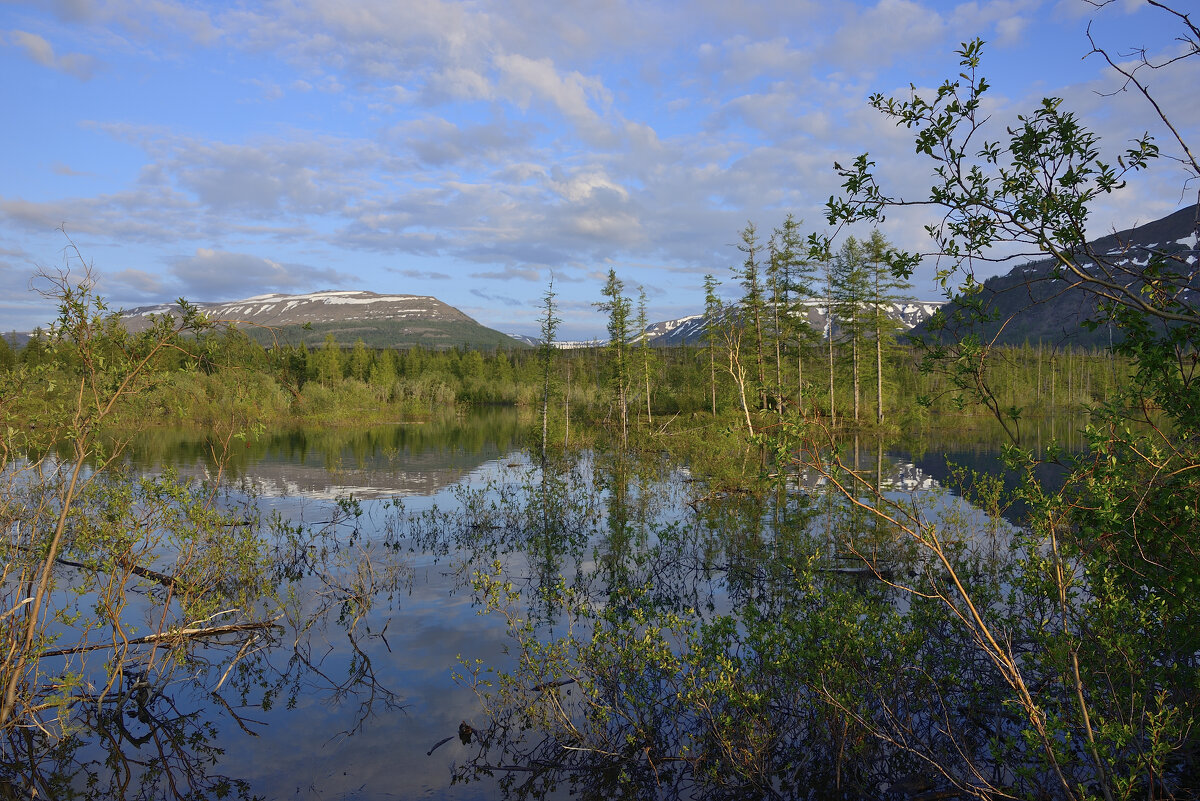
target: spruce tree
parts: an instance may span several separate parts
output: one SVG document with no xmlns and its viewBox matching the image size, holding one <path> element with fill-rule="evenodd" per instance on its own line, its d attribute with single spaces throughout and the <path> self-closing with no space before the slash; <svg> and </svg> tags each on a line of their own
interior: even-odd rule
<svg viewBox="0 0 1200 801">
<path fill-rule="evenodd" d="M 543 463 L 545 462 L 548 436 L 548 413 L 552 383 L 552 370 L 555 353 L 554 343 L 558 326 L 561 321 L 557 316 L 554 300 L 556 294 L 553 289 L 553 276 L 551 276 L 546 292 L 543 297 L 541 322 L 540 326 L 541 342 L 539 349 L 539 358 L 542 370 L 542 385 L 543 392 L 542 417 L 541 457 Z"/>
<path fill-rule="evenodd" d="M 367 350 L 364 341 L 359 337 L 355 343 L 351 352 L 348 368 L 351 377 L 360 381 L 366 381 L 369 374 L 371 362 L 371 355 Z"/>
<path fill-rule="evenodd" d="M 17 358 L 16 354 L 5 337 L 0 336 L 0 371 L 6 371 L 12 368 L 16 364 Z"/>
<path fill-rule="evenodd" d="M 836 315 L 840 339 L 850 345 L 850 363 L 853 397 L 853 415 L 856 422 L 861 418 L 861 369 L 862 353 L 867 333 L 872 327 L 869 307 L 870 287 L 865 261 L 865 252 L 862 244 L 852 236 L 847 238 L 832 261 L 832 305 Z"/>
<path fill-rule="evenodd" d="M 741 234 L 742 242 L 736 247 L 746 255 L 740 270 L 735 267 L 734 272 L 743 288 L 744 292 L 741 302 L 741 319 L 752 326 L 755 339 L 755 360 L 759 409 L 767 407 L 763 328 L 763 318 L 765 314 L 765 300 L 760 271 L 759 255 L 762 249 L 754 222 L 748 222 Z"/>
<path fill-rule="evenodd" d="M 722 304 L 716 290 L 720 283 L 710 274 L 706 274 L 704 279 L 705 297 L 705 329 L 704 334 L 710 358 L 710 382 L 711 410 L 714 417 L 717 413 L 716 356 L 717 347 L 720 339 L 719 327 L 722 308 Z"/>
<path fill-rule="evenodd" d="M 607 349 L 609 356 L 610 384 L 617 405 L 620 422 L 622 446 L 627 446 L 628 412 L 628 394 L 630 370 L 628 348 L 630 321 L 630 301 L 624 294 L 624 284 L 616 275 L 615 270 L 610 268 L 602 293 L 607 300 L 596 303 L 596 307 L 608 315 L 607 329 L 609 337 Z"/>
<path fill-rule="evenodd" d="M 808 351 L 818 336 L 808 321 L 808 303 L 816 297 L 817 261 L 806 257 L 799 223 L 792 214 L 788 214 L 781 228 L 774 230 L 775 247 L 774 258 L 782 290 L 782 307 L 780 311 L 781 338 L 793 344 L 796 350 L 796 399 L 797 407 L 803 415 L 803 362 Z"/>
<path fill-rule="evenodd" d="M 639 286 L 638 308 L 637 312 L 638 348 L 639 361 L 643 378 L 645 397 L 645 403 L 648 425 L 652 424 L 651 403 L 651 391 L 650 378 L 652 357 L 650 352 L 647 333 L 648 323 L 646 309 L 646 297 L 644 287 Z"/>
<path fill-rule="evenodd" d="M 885 416 L 883 366 L 885 354 L 893 348 L 895 333 L 898 327 L 896 320 L 888 313 L 888 307 L 901 297 L 900 293 L 909 290 L 909 281 L 895 275 L 890 264 L 893 253 L 892 244 L 876 229 L 872 232 L 865 245 L 865 265 L 868 279 L 870 320 L 874 338 L 876 361 L 876 390 L 877 410 L 876 423 L 882 424 Z"/>
</svg>

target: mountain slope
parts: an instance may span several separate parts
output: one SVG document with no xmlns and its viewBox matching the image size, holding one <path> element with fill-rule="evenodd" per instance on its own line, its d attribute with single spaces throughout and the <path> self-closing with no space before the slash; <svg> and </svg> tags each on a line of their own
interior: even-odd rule
<svg viewBox="0 0 1200 801">
<path fill-rule="evenodd" d="M 371 347 L 409 347 L 415 345 L 438 348 L 459 346 L 488 347 L 520 347 L 519 343 L 499 332 L 485 327 L 457 309 L 430 296 L 388 295 L 358 290 L 326 290 L 300 295 L 268 294 L 235 301 L 195 304 L 212 320 L 235 325 L 261 343 L 320 345 L 330 333 L 342 345 L 351 345 L 359 338 Z M 170 314 L 177 317 L 180 309 L 175 303 L 135 308 L 122 312 L 127 328 L 135 332 L 149 326 L 151 315 Z"/>
<path fill-rule="evenodd" d="M 928 325 L 917 326 L 912 333 L 916 336 L 951 338 L 974 332 L 985 341 L 1017 345 L 1027 342 L 1084 347 L 1108 346 L 1112 334 L 1106 325 L 1090 331 L 1083 327 L 1083 321 L 1099 317 L 1096 296 L 1076 286 L 1065 277 L 1056 277 L 1054 260 L 1045 259 L 1020 265 L 1004 275 L 986 279 L 981 289 L 985 312 L 997 319 L 981 322 L 972 322 L 959 301 L 952 301 L 943 306 L 939 320 L 946 328 L 940 333 L 933 332 Z M 1122 285 L 1135 292 L 1140 288 L 1139 268 L 1147 265 L 1148 249 L 1181 256 L 1190 269 L 1192 291 L 1200 290 L 1197 269 L 1197 206 L 1188 206 L 1158 220 L 1094 240 L 1089 249 L 1111 265 L 1110 270 Z M 1100 267 L 1089 261 L 1084 263 L 1093 274 L 1099 275 Z"/>
</svg>

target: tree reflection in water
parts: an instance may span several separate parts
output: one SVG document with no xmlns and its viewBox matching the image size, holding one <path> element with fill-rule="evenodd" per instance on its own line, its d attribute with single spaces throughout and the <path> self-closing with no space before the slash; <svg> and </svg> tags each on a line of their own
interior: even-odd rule
<svg viewBox="0 0 1200 801">
<path fill-rule="evenodd" d="M 116 648 L 93 631 L 96 661 L 83 670 L 80 653 L 41 655 L 41 676 L 79 676 L 70 688 L 44 680 L 39 701 L 61 725 L 19 726 L 6 734 L 2 772 L 9 797 L 168 798 L 248 797 L 262 788 L 223 773 L 222 747 L 259 734 L 267 752 L 269 710 L 312 698 L 338 705 L 350 714 L 323 736 L 336 737 L 369 729 L 375 716 L 403 705 L 392 685 L 397 665 L 377 666 L 370 656 L 390 651 L 385 607 L 410 586 L 412 553 L 434 559 L 506 631 L 511 653 L 500 659 L 464 652 L 457 681 L 475 692 L 481 707 L 455 731 L 467 757 L 453 767 L 452 782 L 473 782 L 490 777 L 511 797 L 541 797 L 573 791 L 588 797 L 925 797 L 952 792 L 983 795 L 1002 785 L 1037 792 L 1053 785 L 992 663 L 938 595 L 953 592 L 937 563 L 893 527 L 828 489 L 833 481 L 858 482 L 936 527 L 959 576 L 969 580 L 982 616 L 1009 631 L 1014 654 L 1026 654 L 1037 624 L 1055 615 L 1041 595 L 1005 580 L 1022 552 L 999 512 L 994 488 L 976 485 L 973 498 L 989 515 L 955 497 L 902 494 L 880 447 L 849 444 L 839 463 L 826 457 L 822 473 L 787 457 L 762 469 L 762 477 L 702 481 L 664 457 L 638 458 L 582 451 L 557 457 L 544 468 L 518 457 L 483 486 L 460 485 L 452 507 L 413 513 L 397 502 L 378 502 L 374 519 L 355 501 L 313 505 L 321 519 L 304 523 L 277 514 L 263 525 L 216 527 L 256 532 L 220 598 L 238 601 L 187 606 L 161 577 L 197 574 L 202 562 L 170 562 L 161 551 L 141 562 L 160 574 L 124 572 L 129 617 L 144 625 L 148 610 L 172 610 L 167 624 L 141 629 L 165 636 Z M 98 588 L 67 605 L 68 611 L 94 605 Z M 226 504 L 232 522 L 251 522 L 252 512 Z M 194 633 L 180 637 L 178 626 L 196 621 Z M 96 574 L 64 563 L 62 572 Z"/>
<path fill-rule="evenodd" d="M 520 493 L 483 505 L 484 492 L 440 531 L 477 555 L 473 583 L 483 608 L 503 620 L 513 644 L 514 665 L 504 671 L 470 658 L 461 661 L 458 680 L 479 695 L 482 718 L 468 724 L 475 753 L 454 771 L 457 782 L 496 776 L 509 796 L 541 798 L 566 790 L 587 797 L 641 796 L 718 798 L 941 797 L 946 794 L 986 795 L 1006 786 L 1041 793 L 1056 782 L 991 660 L 944 597 L 954 592 L 940 563 L 878 515 L 868 515 L 841 493 L 823 491 L 833 481 L 862 482 L 938 531 L 942 547 L 960 579 L 969 581 L 981 616 L 1011 633 L 1013 653 L 1024 653 L 1034 632 L 1029 624 L 1053 614 L 1039 594 L 1010 584 L 1011 567 L 1023 554 L 1011 525 L 955 497 L 891 492 L 880 447 L 856 455 L 857 443 L 814 475 L 790 461 L 763 485 L 719 488 L 682 480 L 682 473 L 618 457 L 555 464 Z M 557 541 L 569 550 L 575 566 L 570 582 L 554 570 L 512 571 L 512 547 L 539 565 L 544 544 Z M 561 538 L 546 535 L 568 519 L 592 521 L 590 538 L 573 524 L 561 526 Z M 662 495 L 687 493 L 675 514 Z M 486 567 L 487 557 L 498 552 L 509 556 Z M 1074 778 L 1088 781 L 1083 760 Z M 994 488 L 977 488 L 981 503 Z"/>
<path fill-rule="evenodd" d="M 384 636 L 363 624 L 371 608 L 406 588 L 406 555 L 388 537 L 367 537 L 359 505 L 343 501 L 320 523 L 288 522 L 278 515 L 261 526 L 254 501 L 165 476 L 136 479 L 111 470 L 92 479 L 71 511 L 70 543 L 55 566 L 56 589 L 49 602 L 52 618 L 40 632 L 34 672 L 20 685 L 20 714 L 0 735 L 0 798 L 108 799 L 252 797 L 248 782 L 221 773 L 222 729 L 230 721 L 246 735 L 257 736 L 263 727 L 254 714 L 281 704 L 294 705 L 301 694 L 356 708 L 348 732 L 360 729 L 373 714 L 401 707 L 401 698 L 379 678 L 364 642 Z"/>
</svg>

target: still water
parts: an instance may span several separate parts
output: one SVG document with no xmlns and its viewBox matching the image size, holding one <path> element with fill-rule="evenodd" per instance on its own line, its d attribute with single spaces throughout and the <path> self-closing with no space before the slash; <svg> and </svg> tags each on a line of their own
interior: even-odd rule
<svg viewBox="0 0 1200 801">
<path fill-rule="evenodd" d="M 526 614 L 537 617 L 541 592 L 551 584 L 579 585 L 586 603 L 611 603 L 615 586 L 636 573 L 656 583 L 657 607 L 718 613 L 768 592 L 764 565 L 784 551 L 795 508 L 786 500 L 764 517 L 763 505 L 742 505 L 737 487 L 717 493 L 679 466 L 652 459 L 629 472 L 607 472 L 586 455 L 543 476 L 523 450 L 523 425 L 513 410 L 489 409 L 438 422 L 268 434 L 223 442 L 192 432 L 156 431 L 131 447 L 129 460 L 141 472 L 172 470 L 201 482 L 219 479 L 236 488 L 235 497 L 255 499 L 265 522 L 315 532 L 351 575 L 330 571 L 306 581 L 286 632 L 254 654 L 260 679 L 241 700 L 222 710 L 181 680 L 175 704 L 212 724 L 208 745 L 219 750 L 204 770 L 245 783 L 250 795 L 270 799 L 496 798 L 506 794 L 566 795 L 569 786 L 512 784 L 528 766 L 512 765 L 480 748 L 479 735 L 486 725 L 480 699 L 459 675 L 473 661 L 502 670 L 514 667 L 514 639 L 501 614 L 484 614 L 472 576 L 494 571 L 521 591 Z M 937 496 L 953 462 L 995 469 L 995 443 L 931 441 L 920 449 L 856 443 L 844 459 L 877 467 L 877 480 L 896 496 Z M 784 496 L 820 498 L 820 480 L 797 473 Z M 368 600 L 348 612 L 342 600 L 358 586 L 366 563 Z M 539 637 L 561 635 L 563 616 L 547 607 Z M 698 504 L 719 494 L 729 501 L 718 508 Z M 554 519 L 553 534 L 538 525 Z M 820 513 L 803 518 L 820 526 Z"/>
</svg>

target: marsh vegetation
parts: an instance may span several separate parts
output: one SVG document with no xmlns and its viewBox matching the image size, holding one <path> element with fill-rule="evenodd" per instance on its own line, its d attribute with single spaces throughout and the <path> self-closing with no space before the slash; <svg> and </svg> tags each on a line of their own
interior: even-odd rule
<svg viewBox="0 0 1200 801">
<path fill-rule="evenodd" d="M 92 293 L 87 271 L 44 275 L 61 317 L 18 353 L 0 353 L 0 521 L 5 559 L 0 594 L 0 793 L 10 797 L 177 798 L 303 794 L 380 798 L 395 791 L 524 796 L 755 798 L 1190 798 L 1196 793 L 1200 461 L 1195 250 L 1145 248 L 1136 260 L 1087 248 L 1087 204 L 1154 162 L 1159 145 L 1142 138 L 1105 162 L 1096 139 L 1052 98 L 987 142 L 980 41 L 960 50 L 962 72 L 928 98 L 872 99 L 879 111 L 915 132 L 918 154 L 935 159 L 929 198 L 890 196 L 866 155 L 839 169 L 846 192 L 828 205 L 831 225 L 870 225 L 896 205 L 935 205 L 941 217 L 928 228 L 959 310 L 920 342 L 897 342 L 878 310 L 919 261 L 874 235 L 802 238 L 793 219 L 764 239 L 752 224 L 741 233 L 738 302 L 723 304 L 709 279 L 706 343 L 654 352 L 632 334 L 643 314 L 613 270 L 599 302 L 612 340 L 603 349 L 555 351 L 554 287 L 543 296 L 544 347 L 534 352 L 264 346 L 190 309 L 132 336 Z M 1120 332 L 1106 351 L 999 346 L 975 325 L 995 326 L 969 266 L 1014 241 L 1054 258 L 1060 278 L 1099 299 L 1093 324 Z M 935 482 L 897 454 L 942 446 L 947 427 L 985 442 L 995 461 L 950 458 Z M 798 311 L 820 293 L 837 324 L 815 332 Z M 1200 53 L 1200 34 L 1187 17 L 1164 8 L 1190 49 L 1164 69 Z M 1176 153 L 1194 181 L 1200 169 L 1182 140 Z M 1147 72 L 1114 62 L 1139 89 Z M 467 409 L 487 409 L 486 426 L 466 423 Z"/>
</svg>

